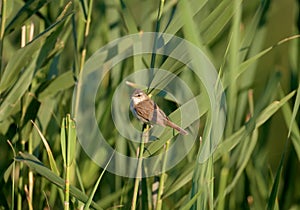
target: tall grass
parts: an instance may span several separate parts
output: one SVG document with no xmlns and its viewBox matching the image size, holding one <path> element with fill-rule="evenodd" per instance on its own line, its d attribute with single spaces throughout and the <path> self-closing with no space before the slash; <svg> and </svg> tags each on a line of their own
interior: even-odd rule
<svg viewBox="0 0 300 210">
<path fill-rule="evenodd" d="M 26 1 L 16 0 L 2 0 L 0 4 L 1 17 L 0 34 L 0 166 L 1 172 L 0 209 L 77 209 L 82 208 L 111 209 L 299 209 L 300 180 L 298 182 L 300 153 L 299 112 L 300 97 L 299 72 L 300 67 L 299 22 L 300 16 L 295 9 L 300 7 L 299 2 L 285 1 L 247 1 L 237 0 L 209 1 L 205 0 L 155 1 L 61 0 L 57 1 L 35 0 Z M 95 51 L 109 42 L 128 34 L 147 32 L 148 31 L 163 32 L 179 36 L 189 41 L 202 50 L 215 66 L 226 92 L 227 112 L 226 128 L 221 142 L 212 156 L 205 163 L 198 163 L 197 158 L 201 153 L 203 131 L 210 113 L 209 104 L 200 84 L 182 64 L 155 54 L 138 56 L 125 60 L 106 75 L 99 88 L 95 107 L 98 122 L 108 143 L 125 155 L 136 157 L 138 150 L 140 157 L 147 157 L 165 150 L 172 144 L 172 137 L 165 135 L 144 150 L 137 144 L 127 142 L 125 138 L 120 136 L 111 120 L 110 109 L 114 92 L 121 81 L 137 70 L 150 67 L 163 67 L 186 81 L 201 106 L 201 124 L 197 131 L 199 140 L 182 161 L 173 168 L 160 175 L 136 180 L 115 175 L 96 165 L 77 144 L 71 107 L 74 88 L 87 60 Z M 272 24 L 279 16 L 285 24 L 286 31 L 277 30 L 282 26 Z M 171 114 L 174 104 L 163 100 L 162 107 Z M 278 9 L 282 7 L 291 8 L 283 14 Z M 153 98 L 161 101 L 159 96 Z"/>
</svg>

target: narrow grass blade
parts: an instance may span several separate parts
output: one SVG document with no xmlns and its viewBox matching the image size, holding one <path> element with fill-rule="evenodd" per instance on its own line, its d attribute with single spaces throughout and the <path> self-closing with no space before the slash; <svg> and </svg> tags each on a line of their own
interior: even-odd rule
<svg viewBox="0 0 300 210">
<path fill-rule="evenodd" d="M 260 115 L 257 118 L 257 126 L 261 126 L 263 124 L 276 112 L 284 105 L 294 96 L 295 92 L 296 91 L 292 91 L 284 97 L 279 101 L 276 101 L 272 103 L 262 111 Z"/>
<path fill-rule="evenodd" d="M 182 210 L 187 210 L 191 209 L 191 208 L 197 200 L 199 197 L 203 192 L 202 190 L 201 190 L 197 192 L 184 206 L 179 209 Z"/>
<path fill-rule="evenodd" d="M 53 24 L 48 28 L 40 34 L 30 43 L 25 47 L 17 51 L 16 55 L 10 60 L 6 67 L 0 82 L 0 92 L 7 91 L 6 96 L 0 106 L 0 119 L 7 117 L 11 111 L 31 84 L 33 76 L 39 67 L 39 61 L 44 60 L 47 55 L 42 55 L 39 53 L 46 52 L 41 49 L 46 45 L 48 45 L 44 43 L 56 28 L 58 26 L 65 21 L 67 17 L 65 17 L 57 22 Z M 14 86 L 11 88 L 12 84 Z"/>
<path fill-rule="evenodd" d="M 38 12 L 42 7 L 48 3 L 48 1 L 46 0 L 30 0 L 25 3 L 25 4 L 17 13 L 13 19 L 8 24 L 5 30 L 5 34 L 11 33 L 13 31 L 22 26 L 22 22 L 23 23 L 30 17 L 34 14 Z"/>
<path fill-rule="evenodd" d="M 193 19 L 193 16 L 189 15 L 192 14 L 192 9 L 190 6 L 190 1 L 184 0 L 178 2 L 178 7 L 182 15 L 182 18 L 185 23 L 183 26 L 183 31 L 186 39 L 194 44 L 200 48 L 204 49 L 202 41 L 199 36 L 200 32 L 199 33 L 198 28 Z"/>
<path fill-rule="evenodd" d="M 251 21 L 251 22 L 250 26 L 246 28 L 246 30 L 244 38 L 242 42 L 241 52 L 241 56 L 240 57 L 242 62 L 245 59 L 249 52 L 251 48 L 255 47 L 255 43 L 253 43 L 254 39 L 256 43 L 256 38 L 257 38 L 256 34 L 258 30 L 258 29 L 262 27 L 262 21 L 267 13 L 267 12 L 269 8 L 270 0 L 265 0 L 261 1 L 260 5 L 256 12 L 256 13 Z"/>
<path fill-rule="evenodd" d="M 240 142 L 245 136 L 249 135 L 249 130 L 246 129 L 246 126 L 243 126 L 237 131 L 229 137 L 222 142 L 217 148 L 214 155 L 214 161 L 216 161 L 222 156 L 232 150 L 236 145 L 240 143 Z M 281 108 L 286 102 L 292 98 L 295 93 L 295 91 L 293 91 L 279 101 L 276 101 L 272 103 L 262 111 L 259 115 L 256 120 L 256 128 L 258 128 L 263 124 Z"/>
<path fill-rule="evenodd" d="M 34 126 L 36 129 L 43 142 L 44 146 L 45 146 L 49 161 L 51 169 L 56 175 L 59 175 L 60 174 L 58 169 L 54 158 L 50 147 L 46 139 L 36 124 L 32 121 L 31 121 Z"/>
<path fill-rule="evenodd" d="M 255 107 L 253 115 L 250 119 L 246 124 L 246 129 L 248 129 L 250 131 L 254 130 L 255 126 L 255 122 L 257 117 L 262 110 L 263 109 L 267 106 L 274 96 L 274 90 L 278 85 L 279 81 L 281 77 L 281 73 L 279 72 L 274 72 L 276 73 L 272 74 L 270 79 L 269 79 L 264 91 L 263 92 L 263 93 L 260 100 L 257 103 Z"/>
<path fill-rule="evenodd" d="M 122 204 L 122 200 L 124 199 L 120 198 L 123 194 L 126 198 L 126 196 L 131 193 L 130 192 L 132 189 L 131 185 L 130 187 L 129 187 L 125 185 L 123 188 L 108 195 L 107 195 L 98 202 L 97 201 L 98 205 L 99 205 L 106 209 L 109 207 L 112 202 L 117 200 L 121 200 L 121 206 Z"/>
<path fill-rule="evenodd" d="M 291 132 L 290 137 L 294 148 L 298 158 L 299 161 L 300 159 L 300 133 L 299 128 L 297 124 L 298 123 L 294 123 L 290 125 L 290 123 L 292 119 L 292 112 L 290 107 L 289 104 L 285 104 L 282 109 L 283 115 L 285 122 L 285 123 L 287 127 L 290 126 Z M 282 90 L 280 92 L 281 97 L 282 96 L 284 95 L 284 94 Z"/>
<path fill-rule="evenodd" d="M 164 199 L 171 195 L 180 189 L 185 186 L 191 181 L 193 176 L 194 164 L 190 164 L 181 174 L 178 178 L 176 178 L 175 182 L 168 186 L 166 186 L 166 188 L 165 192 L 163 196 L 163 200 Z"/>
<path fill-rule="evenodd" d="M 185 23 L 182 18 L 181 13 L 175 13 L 174 18 L 173 18 L 171 23 L 167 29 L 166 28 L 165 33 L 175 34 L 182 28 Z M 192 9 L 192 13 L 188 15 L 191 15 L 189 16 L 194 17 L 203 7 L 208 1 L 209 0 L 200 0 L 202 1 L 197 0 L 193 0 L 189 2 Z"/>
<path fill-rule="evenodd" d="M 249 144 L 245 153 L 242 153 L 241 159 L 239 160 L 240 162 L 238 169 L 233 178 L 232 182 L 226 187 L 225 194 L 226 195 L 232 191 L 237 184 L 238 181 L 246 167 L 254 150 L 257 143 L 258 137 L 258 132 L 256 128 L 253 132 L 252 136 L 247 140 L 251 140 L 246 142 L 250 143 Z"/>
<path fill-rule="evenodd" d="M 101 180 L 107 168 L 111 161 L 115 151 L 114 151 L 111 156 L 102 172 L 99 177 L 96 183 L 95 184 L 91 194 L 90 195 L 86 203 L 85 202 L 84 210 L 88 210 L 92 202 L 92 200 L 100 183 Z"/>
<path fill-rule="evenodd" d="M 1 121 L 8 117 L 11 113 L 14 108 L 17 104 L 28 88 L 30 86 L 33 75 L 35 68 L 35 63 L 37 58 L 35 54 L 35 57 L 30 64 L 25 70 L 23 74 L 22 74 L 9 92 L 0 106 L 0 121 Z"/>
<path fill-rule="evenodd" d="M 138 28 L 135 22 L 133 17 L 128 8 L 125 1 L 123 0 L 119 0 L 122 12 L 121 15 L 122 13 L 123 20 L 125 24 L 126 28 L 128 32 L 128 34 L 133 34 L 138 32 L 137 28 Z"/>
<path fill-rule="evenodd" d="M 289 37 L 282 40 L 276 43 L 275 45 L 271 46 L 257 54 L 248 59 L 242 63 L 240 64 L 239 69 L 239 74 L 237 76 L 236 80 L 238 79 L 240 75 L 244 73 L 248 68 L 251 65 L 257 62 L 257 58 L 258 59 L 265 55 L 272 50 L 277 47 L 291 40 L 295 39 L 299 39 L 300 37 L 300 35 L 296 35 Z M 224 88 L 225 88 L 229 85 L 227 84 L 223 84 Z"/>
<path fill-rule="evenodd" d="M 239 56 L 240 40 L 240 30 L 241 14 L 241 10 L 240 3 L 238 0 L 234 0 L 231 5 L 233 5 L 233 10 L 236 10 L 235 11 L 232 22 L 231 29 L 231 36 L 229 50 L 228 66 L 229 64 L 228 73 L 228 80 L 230 81 L 234 81 L 234 79 L 238 73 L 238 68 L 240 60 Z M 227 94 L 227 108 L 228 106 L 227 115 L 227 125 L 225 129 L 225 136 L 229 136 L 233 131 L 235 126 L 236 113 L 238 102 L 238 91 L 239 87 L 237 82 L 229 82 L 229 84 Z"/>
<path fill-rule="evenodd" d="M 285 150 L 284 150 L 280 160 L 280 162 L 277 170 L 276 173 L 275 179 L 273 183 L 272 188 L 268 201 L 266 209 L 269 210 L 274 210 L 275 203 L 277 199 L 277 195 L 279 188 L 281 172 L 282 172 L 284 160 L 286 151 L 287 143 L 286 141 L 285 146 Z"/>
<path fill-rule="evenodd" d="M 219 5 L 209 16 L 206 21 L 203 22 L 203 27 L 201 31 L 203 34 L 203 39 L 204 43 L 211 43 L 217 36 L 230 20 L 235 12 L 234 4 L 230 1 L 226 0 L 228 1 L 222 1 Z M 239 6 L 242 2 L 242 0 L 237 0 Z M 207 27 L 204 29 L 205 25 Z"/>
<path fill-rule="evenodd" d="M 25 153 L 20 153 L 20 156 L 15 158 L 17 162 L 18 161 L 23 162 L 29 167 L 33 170 L 35 171 L 55 185 L 62 189 L 64 189 L 65 185 L 65 181 L 64 180 L 49 169 L 43 165 L 43 163 L 38 160 L 35 156 Z M 88 200 L 88 196 L 81 192 L 80 190 L 73 186 L 70 186 L 70 193 L 79 200 L 83 202 L 85 202 Z M 91 206 L 96 209 L 102 209 L 101 207 L 94 202 L 93 203 L 92 201 Z"/>
<path fill-rule="evenodd" d="M 291 133 L 292 127 L 294 122 L 299 109 L 300 101 L 300 83 L 297 90 L 297 93 L 295 102 L 292 115 L 289 126 L 288 138 L 289 138 Z"/>
<path fill-rule="evenodd" d="M 61 91 L 65 90 L 71 87 L 75 84 L 73 77 L 73 72 L 70 70 L 60 75 L 56 78 L 51 81 L 51 82 L 38 96 L 39 99 L 42 100 L 47 97 L 49 97 L 53 96 Z"/>
<path fill-rule="evenodd" d="M 31 66 L 35 66 L 31 64 L 34 63 L 35 58 L 42 45 L 44 40 L 39 40 L 37 41 L 32 43 L 23 48 L 22 48 L 15 53 L 15 57 L 14 55 L 9 61 L 2 76 L 0 86 L 0 92 L 3 92 L 11 87 L 17 80 L 18 79 L 19 80 L 21 75 L 26 73 L 29 75 L 27 75 L 28 79 L 30 79 L 29 74 L 30 76 L 30 72 L 28 74 L 27 72 L 30 65 Z M 30 70 L 34 70 L 34 69 L 35 68 L 31 67 L 33 69 L 29 69 Z M 28 61 L 32 61 L 29 64 Z M 21 74 L 22 69 L 23 73 Z"/>
<path fill-rule="evenodd" d="M 12 210 L 14 209 L 15 193 L 15 181 L 14 179 L 16 171 L 16 161 L 12 161 L 14 162 L 12 163 L 11 164 L 4 173 L 3 177 L 6 182 L 11 175 L 12 179 L 12 186 L 11 190 L 12 188 L 11 197 L 11 208 Z M 7 142 L 12 150 L 14 157 L 16 157 L 16 153 L 14 148 L 10 141 L 7 140 Z"/>
<path fill-rule="evenodd" d="M 193 199 L 199 192 L 203 193 L 201 197 L 197 196 L 196 202 L 192 205 L 191 209 L 208 209 L 212 210 L 213 208 L 213 185 L 214 187 L 213 178 L 213 159 L 211 156 L 207 161 L 203 163 L 199 163 L 198 161 L 195 164 L 194 173 L 192 183 L 192 187 L 190 195 L 190 199 Z M 196 160 L 200 159 L 198 158 L 201 153 L 201 149 L 200 147 L 198 154 L 198 156 Z"/>
</svg>

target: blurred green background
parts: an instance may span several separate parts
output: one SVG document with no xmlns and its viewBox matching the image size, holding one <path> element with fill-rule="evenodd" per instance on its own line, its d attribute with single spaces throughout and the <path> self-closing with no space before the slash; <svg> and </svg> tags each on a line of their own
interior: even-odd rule
<svg viewBox="0 0 300 210">
<path fill-rule="evenodd" d="M 299 85 L 300 51 L 299 33 L 300 29 L 300 0 L 254 0 L 250 1 L 234 0 L 173 0 L 165 1 L 111 0 L 52 0 L 1 0 L 0 55 L 0 209 L 79 209 L 83 208 L 112 209 L 300 209 L 300 163 L 299 105 L 300 101 Z M 208 56 L 218 72 L 226 93 L 227 109 L 227 122 L 222 141 L 212 157 L 202 165 L 196 161 L 202 146 L 198 142 L 189 154 L 171 170 L 158 176 L 138 180 L 116 176 L 97 166 L 82 150 L 75 137 L 71 109 L 73 90 L 86 61 L 96 51 L 111 41 L 129 34 L 144 32 L 163 32 L 173 34 L 190 41 Z M 170 67 L 169 71 L 177 74 L 188 83 L 195 96 L 206 97 L 201 95 L 200 86 L 188 71 L 174 60 L 159 57 L 151 64 L 151 54 L 125 60 L 106 76 L 97 96 L 96 106 L 98 110 L 97 120 L 100 126 L 108 126 L 105 135 L 112 146 L 131 156 L 136 156 L 139 145 L 131 144 L 118 134 L 110 117 L 111 99 L 119 83 L 128 75 L 141 68 L 152 66 L 159 68 L 165 61 Z M 197 135 L 204 137 L 209 128 L 204 122 L 211 116 L 208 109 L 201 117 L 201 126 Z M 170 138 L 165 135 L 159 141 L 151 143 L 156 152 L 163 152 Z M 172 105 L 171 113 L 177 106 L 157 96 L 164 107 Z M 208 101 L 202 100 L 199 105 L 209 107 Z M 153 187 L 160 182 L 157 192 Z"/>
</svg>

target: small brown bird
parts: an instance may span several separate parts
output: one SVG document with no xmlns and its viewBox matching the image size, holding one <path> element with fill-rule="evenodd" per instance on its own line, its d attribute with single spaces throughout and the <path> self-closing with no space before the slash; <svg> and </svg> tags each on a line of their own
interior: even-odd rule
<svg viewBox="0 0 300 210">
<path fill-rule="evenodd" d="M 169 120 L 169 119 L 166 115 L 158 106 L 155 102 L 148 97 L 148 95 L 141 90 L 140 89 L 136 89 L 133 93 L 131 97 L 130 108 L 134 116 L 141 121 L 145 123 L 152 124 L 157 124 L 163 126 L 163 127 L 168 126 L 175 129 L 183 135 L 187 135 L 189 133 L 183 129 Z"/>
</svg>

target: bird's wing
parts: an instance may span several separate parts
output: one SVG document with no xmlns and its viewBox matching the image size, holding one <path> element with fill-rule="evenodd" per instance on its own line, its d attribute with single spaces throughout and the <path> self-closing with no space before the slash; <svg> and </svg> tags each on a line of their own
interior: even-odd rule
<svg viewBox="0 0 300 210">
<path fill-rule="evenodd" d="M 146 100 L 142 101 L 136 105 L 135 106 L 135 110 L 140 120 L 146 123 L 162 125 L 160 126 L 166 126 L 166 121 L 168 121 L 168 119 L 166 115 L 159 107 L 159 106 L 150 99 L 148 100 Z"/>
<path fill-rule="evenodd" d="M 135 110 L 140 120 L 144 122 L 152 122 L 152 114 L 154 110 L 154 102 L 151 100 L 145 100 L 135 105 Z"/>
</svg>

